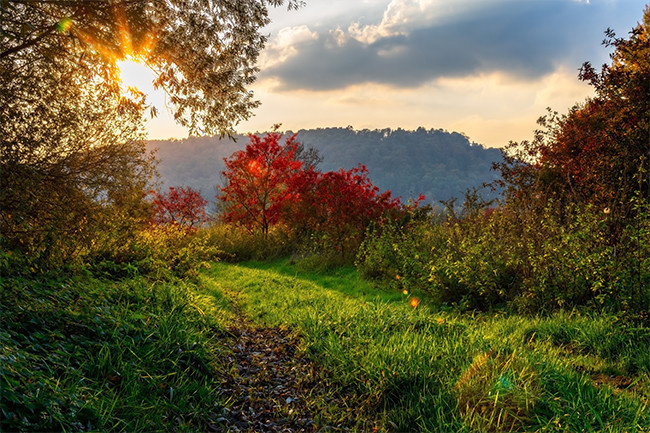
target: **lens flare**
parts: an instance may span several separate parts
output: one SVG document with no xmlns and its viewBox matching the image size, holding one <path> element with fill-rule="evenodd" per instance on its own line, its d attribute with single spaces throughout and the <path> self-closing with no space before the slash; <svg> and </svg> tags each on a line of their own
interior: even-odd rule
<svg viewBox="0 0 650 433">
<path fill-rule="evenodd" d="M 56 26 L 59 33 L 66 33 L 70 28 L 73 24 L 73 23 L 72 19 L 68 17 L 64 17 L 58 22 Z"/>
<path fill-rule="evenodd" d="M 261 165 L 258 161 L 253 159 L 248 164 L 248 168 L 250 173 L 256 176 L 260 176 L 262 169 Z"/>
</svg>

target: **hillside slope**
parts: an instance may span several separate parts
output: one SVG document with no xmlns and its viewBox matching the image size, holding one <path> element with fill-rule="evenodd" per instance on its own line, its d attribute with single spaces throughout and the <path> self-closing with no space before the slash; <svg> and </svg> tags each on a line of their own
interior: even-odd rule
<svg viewBox="0 0 650 433">
<path fill-rule="evenodd" d="M 297 131 L 298 141 L 309 147 L 317 149 L 323 158 L 320 169 L 325 170 L 349 169 L 361 163 L 367 166 L 372 181 L 382 190 L 389 189 L 396 195 L 405 199 L 423 193 L 430 202 L 462 196 L 466 189 L 480 186 L 495 179 L 497 174 L 491 170 L 492 163 L 501 159 L 500 150 L 473 143 L 464 135 L 454 132 L 420 128 L 414 131 L 384 129 L 356 131 L 351 128 L 321 128 Z M 181 140 L 149 141 L 149 149 L 158 149 L 159 169 L 163 186 L 175 186 L 186 185 L 200 190 L 204 197 L 213 201 L 217 186 L 221 181 L 220 174 L 224 167 L 223 159 L 248 144 L 248 136 L 235 136 L 236 141 L 227 138 L 209 137 L 191 137 Z"/>
</svg>

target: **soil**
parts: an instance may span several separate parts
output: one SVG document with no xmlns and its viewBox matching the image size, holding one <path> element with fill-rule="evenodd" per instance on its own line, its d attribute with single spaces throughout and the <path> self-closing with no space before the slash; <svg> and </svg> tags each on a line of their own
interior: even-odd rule
<svg viewBox="0 0 650 433">
<path fill-rule="evenodd" d="M 221 360 L 227 368 L 221 380 L 221 397 L 227 401 L 227 408 L 223 408 L 221 416 L 208 428 L 213 431 L 250 432 L 288 432 L 347 431 L 358 426 L 359 417 L 368 415 L 354 409 L 358 396 L 331 385 L 329 372 L 309 360 L 300 348 L 300 338 L 285 328 L 275 327 L 257 327 L 244 321 L 228 329 L 232 336 L 231 352 L 223 354 Z M 373 424 L 369 430 L 377 429 Z"/>
</svg>

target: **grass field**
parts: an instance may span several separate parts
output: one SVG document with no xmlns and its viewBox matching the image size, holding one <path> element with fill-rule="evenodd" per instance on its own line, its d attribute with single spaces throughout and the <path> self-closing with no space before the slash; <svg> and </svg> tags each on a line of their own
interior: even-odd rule
<svg viewBox="0 0 650 433">
<path fill-rule="evenodd" d="M 356 407 L 384 429 L 392 431 L 537 431 L 541 432 L 580 431 L 634 432 L 650 430 L 650 411 L 647 406 L 650 389 L 650 329 L 624 326 L 613 317 L 561 313 L 545 319 L 495 314 L 466 315 L 432 308 L 422 295 L 383 291 L 360 279 L 353 268 L 338 270 L 328 274 L 309 274 L 284 261 L 267 264 L 253 263 L 239 265 L 215 264 L 201 276 L 200 290 L 219 299 L 232 299 L 239 308 L 256 323 L 274 326 L 288 326 L 301 336 L 305 352 L 332 373 L 331 385 L 353 393 L 363 405 Z M 415 309 L 412 303 L 413 298 L 422 298 Z"/>
<path fill-rule="evenodd" d="M 466 314 L 434 307 L 424 295 L 378 288 L 360 278 L 354 268 L 343 268 L 327 273 L 306 272 L 285 260 L 269 263 L 213 264 L 201 273 L 197 284 L 179 280 L 159 282 L 139 278 L 116 281 L 52 276 L 0 280 L 0 410 L 2 431 L 205 431 L 226 429 L 223 418 L 232 402 L 219 388 L 230 366 L 222 361 L 236 343 L 230 329 L 240 326 L 287 330 L 297 336 L 299 354 L 314 362 L 321 391 L 303 390 L 304 407 L 311 411 L 316 429 L 371 431 L 487 432 L 494 431 L 567 432 L 650 432 L 650 329 L 629 326 L 612 317 L 561 312 L 551 317 L 525 317 L 496 313 Z"/>
<path fill-rule="evenodd" d="M 113 281 L 44 275 L 31 279 L 20 278 L 0 280 L 0 431 L 100 431 L 129 432 L 172 431 L 204 431 L 211 420 L 218 417 L 226 401 L 218 397 L 219 384 L 214 375 L 225 367 L 215 363 L 217 353 L 226 349 L 220 345 L 222 329 L 217 322 L 199 313 L 188 285 L 183 282 L 152 282 L 141 278 Z"/>
</svg>

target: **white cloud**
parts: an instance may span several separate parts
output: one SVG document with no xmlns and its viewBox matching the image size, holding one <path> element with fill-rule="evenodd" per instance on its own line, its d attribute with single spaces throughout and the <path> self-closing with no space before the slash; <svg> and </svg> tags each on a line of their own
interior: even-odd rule
<svg viewBox="0 0 650 433">
<path fill-rule="evenodd" d="M 477 1 L 463 0 L 392 0 L 384 11 L 381 22 L 377 24 L 365 25 L 355 22 L 348 27 L 349 35 L 360 42 L 370 44 L 382 38 L 399 35 L 407 35 L 414 29 L 429 25 L 440 19 L 468 10 L 477 5 Z"/>
<path fill-rule="evenodd" d="M 266 48 L 261 54 L 259 60 L 259 64 L 261 68 L 268 67 L 285 62 L 288 59 L 298 53 L 296 45 L 306 41 L 318 39 L 318 34 L 314 32 L 306 25 L 291 27 L 286 27 L 280 30 L 274 39 L 268 44 Z"/>
</svg>

